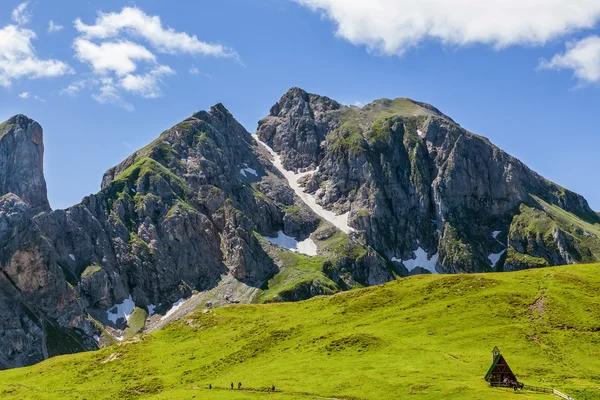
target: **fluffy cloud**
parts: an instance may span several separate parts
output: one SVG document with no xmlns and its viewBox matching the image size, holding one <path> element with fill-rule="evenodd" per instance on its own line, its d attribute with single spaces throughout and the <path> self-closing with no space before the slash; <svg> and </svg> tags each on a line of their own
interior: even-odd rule
<svg viewBox="0 0 600 400">
<path fill-rule="evenodd" d="M 100 13 L 96 20 L 94 25 L 87 25 L 78 18 L 75 22 L 76 29 L 89 39 L 107 39 L 116 37 L 123 32 L 146 40 L 158 51 L 166 53 L 181 53 L 198 54 L 221 57 L 232 57 L 237 58 L 236 52 L 219 44 L 212 44 L 201 41 L 195 36 L 191 36 L 183 32 L 177 32 L 171 28 L 163 27 L 160 17 L 148 15 L 138 8 L 125 7 L 120 13 Z"/>
<path fill-rule="evenodd" d="M 519 44 L 541 45 L 554 38 L 561 36 L 578 29 L 593 27 L 600 17 L 600 1 L 580 0 L 490 0 L 482 1 L 460 0 L 294 0 L 299 3 L 323 14 L 337 24 L 336 34 L 356 45 L 366 45 L 370 50 L 388 54 L 400 54 L 426 40 L 436 40 L 445 44 L 461 46 L 478 43 L 488 44 L 498 48 Z"/>
<path fill-rule="evenodd" d="M 143 46 L 129 41 L 113 42 L 107 42 L 97 45 L 85 39 L 77 38 L 74 42 L 73 46 L 75 50 L 76 56 L 80 61 L 90 64 L 94 72 L 101 74 L 105 74 L 113 72 L 120 76 L 134 72 L 136 70 L 138 61 L 143 61 L 156 62 L 155 55 Z"/>
<path fill-rule="evenodd" d="M 101 85 L 99 93 L 92 95 L 95 100 L 102 104 L 113 104 L 126 110 L 130 112 L 134 110 L 134 106 L 130 103 L 125 101 L 121 96 L 118 88 L 115 84 L 112 78 L 105 78 L 100 81 Z"/>
<path fill-rule="evenodd" d="M 138 94 L 146 98 L 155 98 L 160 97 L 161 93 L 160 88 L 161 77 L 176 74 L 170 67 L 161 65 L 142 75 L 132 75 L 130 74 L 124 77 L 120 82 L 122 88 L 130 92 Z"/>
<path fill-rule="evenodd" d="M 23 92 L 19 94 L 19 97 L 22 99 L 28 99 L 30 95 L 30 93 L 28 92 Z"/>
<path fill-rule="evenodd" d="M 591 36 L 582 40 L 568 43 L 566 53 L 555 55 L 550 61 L 544 60 L 540 63 L 540 68 L 545 69 L 570 69 L 574 71 L 574 76 L 578 79 L 581 84 L 590 83 L 596 83 L 600 82 L 600 37 L 596 36 Z"/>
<path fill-rule="evenodd" d="M 164 77 L 175 74 L 174 70 L 168 66 L 158 62 L 157 54 L 161 53 L 173 55 L 182 54 L 214 56 L 238 59 L 236 52 L 219 44 L 212 44 L 201 41 L 195 36 L 163 26 L 160 17 L 148 15 L 138 8 L 125 7 L 119 13 L 99 13 L 93 25 L 87 25 L 80 19 L 74 20 L 75 28 L 81 34 L 73 42 L 76 58 L 91 67 L 94 77 L 85 81 L 74 82 L 60 93 L 74 95 L 86 87 L 95 88 L 99 91 L 92 96 L 97 102 L 114 104 L 130 111 L 134 106 L 123 99 L 123 93 L 128 93 L 146 98 L 160 98 Z"/>
<path fill-rule="evenodd" d="M 57 24 L 52 20 L 50 20 L 49 23 L 48 29 L 48 33 L 55 33 L 60 31 L 64 29 L 64 26 Z"/>
<path fill-rule="evenodd" d="M 44 60 L 37 57 L 35 50 L 32 44 L 32 40 L 36 38 L 36 34 L 31 30 L 24 28 L 19 25 L 8 25 L 0 29 L 0 86 L 8 87 L 16 80 L 22 78 L 28 78 L 32 79 L 61 76 L 72 72 L 72 69 L 66 64 L 58 60 L 50 59 Z M 24 15 L 26 3 L 22 3 L 13 13 L 13 19 L 20 24 L 26 23 L 28 19 Z"/>
<path fill-rule="evenodd" d="M 24 25 L 28 23 L 30 19 L 30 14 L 26 11 L 27 5 L 28 7 L 28 2 L 24 2 L 20 4 L 12 11 L 12 14 L 11 16 L 13 21 L 18 24 L 20 25 Z"/>
</svg>

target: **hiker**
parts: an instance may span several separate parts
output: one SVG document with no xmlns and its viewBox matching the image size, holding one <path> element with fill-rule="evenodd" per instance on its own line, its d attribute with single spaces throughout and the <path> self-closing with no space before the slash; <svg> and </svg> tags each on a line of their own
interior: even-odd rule
<svg viewBox="0 0 600 400">
<path fill-rule="evenodd" d="M 242 383 L 240 382 L 238 382 L 238 390 L 240 390 L 242 385 Z"/>
<path fill-rule="evenodd" d="M 208 386 L 209 390 L 213 389 L 212 388 L 212 384 L 210 382 Z"/>
<path fill-rule="evenodd" d="M 271 390 L 273 392 L 275 392 L 275 385 L 272 385 Z"/>
<path fill-rule="evenodd" d="M 234 384 L 232 381 L 231 386 L 232 391 L 234 388 Z"/>
<path fill-rule="evenodd" d="M 503 383 L 507 385 L 510 384 L 510 380 L 509 377 L 505 377 L 503 381 Z"/>
<path fill-rule="evenodd" d="M 518 384 L 516 380 L 515 381 L 511 381 L 511 385 L 512 385 L 514 391 L 516 392 L 518 387 Z"/>
</svg>

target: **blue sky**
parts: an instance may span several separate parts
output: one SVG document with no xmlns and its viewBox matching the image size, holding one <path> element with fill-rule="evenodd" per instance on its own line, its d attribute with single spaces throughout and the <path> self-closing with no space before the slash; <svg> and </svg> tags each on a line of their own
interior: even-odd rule
<svg viewBox="0 0 600 400">
<path fill-rule="evenodd" d="M 221 101 L 250 132 L 288 88 L 298 86 L 348 104 L 365 103 L 381 97 L 407 97 L 433 104 L 466 128 L 484 136 L 549 179 L 584 195 L 595 210 L 600 210 L 600 174 L 596 173 L 599 147 L 600 82 L 600 4 L 578 0 L 508 0 L 501 2 L 469 2 L 465 0 L 428 0 L 422 3 L 402 0 L 263 0 L 175 1 L 57 0 L 52 2 L 3 0 L 0 4 L 0 121 L 20 112 L 34 118 L 45 128 L 45 170 L 52 207 L 65 208 L 98 191 L 103 173 L 173 125 L 197 111 Z"/>
</svg>

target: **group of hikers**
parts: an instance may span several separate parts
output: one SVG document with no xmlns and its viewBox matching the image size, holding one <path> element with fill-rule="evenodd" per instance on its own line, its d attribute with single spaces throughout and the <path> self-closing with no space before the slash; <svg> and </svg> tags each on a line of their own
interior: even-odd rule
<svg viewBox="0 0 600 400">
<path fill-rule="evenodd" d="M 513 380 L 508 377 L 505 377 L 504 381 L 503 379 L 503 383 L 510 387 L 512 387 L 514 391 L 517 391 L 520 385 L 519 384 L 516 380 Z"/>
<path fill-rule="evenodd" d="M 270 391 L 275 392 L 276 390 L 275 385 L 273 385 L 269 388 L 267 388 L 267 391 Z M 242 382 L 238 382 L 237 387 L 238 390 L 241 390 L 242 386 Z M 208 389 L 212 389 L 213 388 L 212 383 L 209 383 L 208 385 Z M 233 389 L 234 391 L 234 384 L 232 381 L 230 386 L 232 391 Z"/>
</svg>

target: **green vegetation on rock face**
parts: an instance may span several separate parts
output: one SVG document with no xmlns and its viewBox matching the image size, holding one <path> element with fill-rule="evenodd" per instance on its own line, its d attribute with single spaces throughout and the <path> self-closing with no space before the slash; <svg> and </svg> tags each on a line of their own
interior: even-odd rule
<svg viewBox="0 0 600 400">
<path fill-rule="evenodd" d="M 91 265 L 86 268 L 81 275 L 81 279 L 87 279 L 91 278 L 94 274 L 102 270 L 102 267 L 101 267 L 97 265 Z"/>
<path fill-rule="evenodd" d="M 508 248 L 507 255 L 506 264 L 511 264 L 525 266 L 528 268 L 537 268 L 548 267 L 549 263 L 544 258 L 536 257 L 526 254 L 520 253 L 513 248 Z"/>
<path fill-rule="evenodd" d="M 4 399 L 192 399 L 296 399 L 341 398 L 371 400 L 406 398 L 417 399 L 553 399 L 550 395 L 524 391 L 514 394 L 512 390 L 490 388 L 483 378 L 492 361 L 491 349 L 498 346 L 520 381 L 532 385 L 556 388 L 578 399 L 600 399 L 598 388 L 600 373 L 600 265 L 579 265 L 499 274 L 458 275 L 421 275 L 379 286 L 296 303 L 232 306 L 205 312 L 199 311 L 159 331 L 94 352 L 54 358 L 35 366 L 0 372 L 0 396 Z M 255 389 L 260 392 L 229 390 L 230 382 L 242 382 L 245 389 Z M 274 384 L 279 392 L 271 395 L 261 391 Z"/>
<path fill-rule="evenodd" d="M 423 107 L 412 100 L 405 98 L 398 98 L 394 99 L 382 99 L 366 105 L 362 109 L 363 111 L 375 114 L 378 117 L 397 115 L 398 116 L 407 116 L 430 115 L 437 115 L 433 111 Z"/>
<path fill-rule="evenodd" d="M 311 257 L 285 250 L 281 250 L 276 253 L 284 267 L 282 271 L 269 280 L 264 290 L 257 295 L 254 299 L 255 303 L 290 301 L 309 298 L 317 294 L 333 294 L 339 291 L 339 289 L 334 282 L 329 279 L 323 272 L 323 266 L 327 259 L 320 257 Z"/>
<path fill-rule="evenodd" d="M 125 332 L 127 336 L 134 335 L 140 333 L 144 329 L 146 321 L 148 314 L 145 310 L 138 307 L 136 307 L 127 322 L 128 327 L 126 328 Z"/>
<path fill-rule="evenodd" d="M 576 215 L 566 211 L 556 205 L 551 204 L 536 196 L 531 196 L 536 203 L 535 206 L 521 205 L 519 214 L 515 216 L 511 225 L 509 237 L 514 238 L 521 238 L 521 242 L 527 242 L 527 247 L 523 249 L 529 255 L 520 253 L 513 249 L 509 249 L 506 264 L 520 265 L 526 267 L 544 267 L 552 264 L 551 260 L 546 259 L 543 254 L 536 254 L 536 248 L 542 247 L 547 250 L 558 251 L 555 236 L 558 232 L 564 236 L 568 250 L 575 258 L 576 262 L 595 262 L 600 260 L 600 224 L 587 222 Z M 538 256 L 530 256 L 534 253 Z"/>
<path fill-rule="evenodd" d="M 339 151 L 347 150 L 353 153 L 359 153 L 365 150 L 366 144 L 362 135 L 360 127 L 350 120 L 342 124 L 339 128 L 329 133 L 327 140 L 329 150 L 334 152 Z"/>
<path fill-rule="evenodd" d="M 320 250 L 334 258 L 358 259 L 366 254 L 366 248 L 351 240 L 348 235 L 337 230 L 331 237 L 317 243 Z"/>
</svg>

